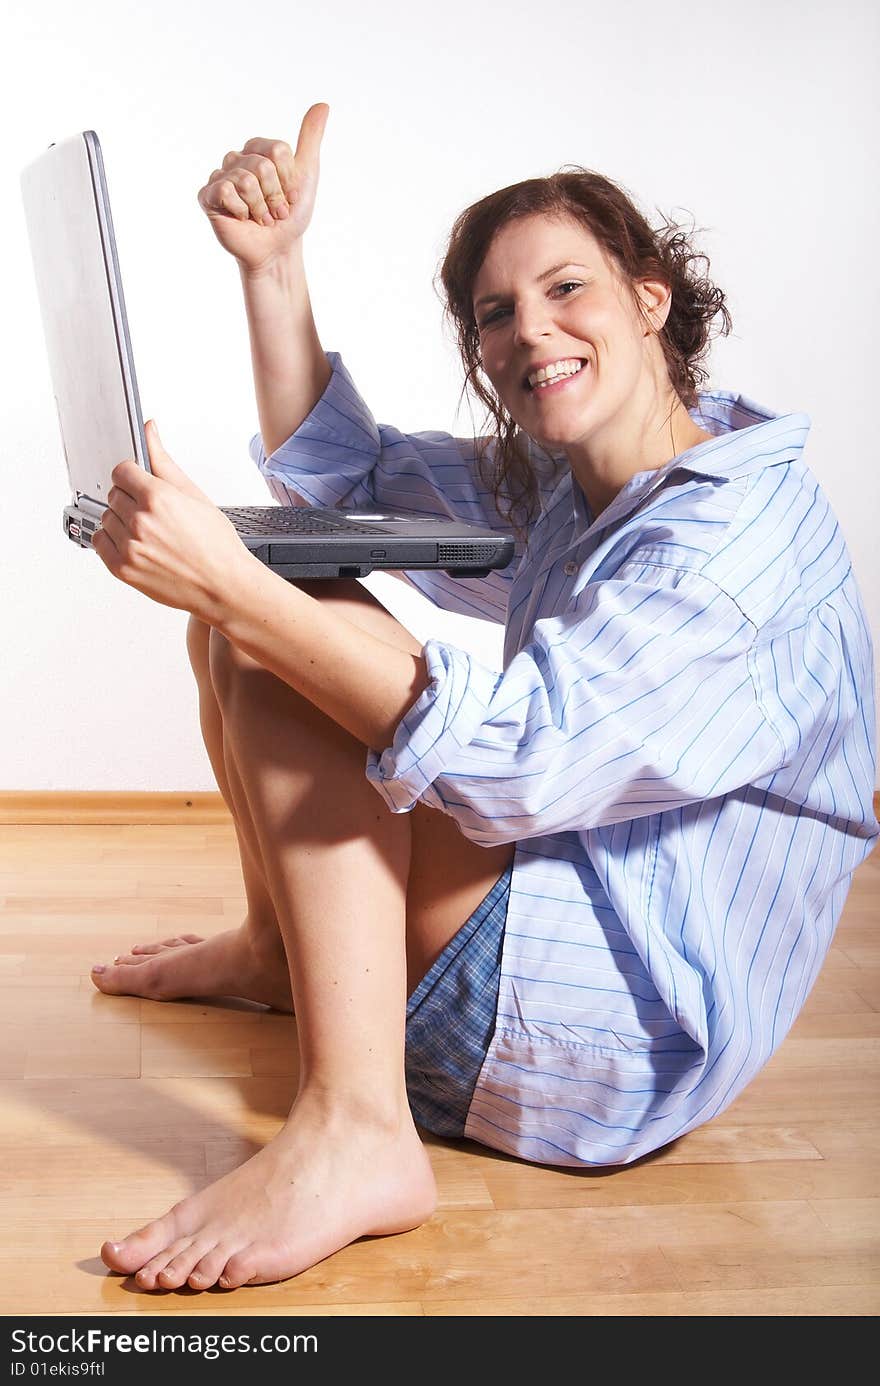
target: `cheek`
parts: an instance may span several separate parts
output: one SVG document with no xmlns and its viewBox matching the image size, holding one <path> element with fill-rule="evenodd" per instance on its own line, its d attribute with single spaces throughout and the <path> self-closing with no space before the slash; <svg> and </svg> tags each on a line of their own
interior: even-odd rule
<svg viewBox="0 0 880 1386">
<path fill-rule="evenodd" d="M 517 384 L 510 370 L 500 369 L 489 376 L 490 381 L 496 394 L 509 407 L 514 406 L 518 393 Z"/>
<path fill-rule="evenodd" d="M 491 343 L 487 343 L 481 353 L 481 366 L 482 374 L 495 391 L 499 393 L 509 386 L 509 366 L 510 354 L 493 346 Z"/>
</svg>

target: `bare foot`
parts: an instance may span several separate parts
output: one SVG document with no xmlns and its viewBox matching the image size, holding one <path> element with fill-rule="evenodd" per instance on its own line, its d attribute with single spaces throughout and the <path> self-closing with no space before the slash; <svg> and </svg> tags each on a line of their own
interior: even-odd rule
<svg viewBox="0 0 880 1386">
<path fill-rule="evenodd" d="M 411 1230 L 427 1220 L 436 1208 L 436 1185 L 429 1160 L 406 1108 L 394 1129 L 327 1107 L 307 1094 L 300 1095 L 284 1128 L 249 1161 L 118 1243 L 105 1242 L 100 1253 L 107 1267 L 120 1273 L 133 1274 L 141 1289 L 207 1288 L 217 1283 L 223 1288 L 269 1283 L 294 1276 L 362 1236 L 386 1235 Z"/>
<path fill-rule="evenodd" d="M 113 995 L 132 995 L 158 1000 L 215 996 L 239 996 L 290 1013 L 293 1008 L 287 962 L 280 936 L 260 949 L 255 947 L 253 934 L 246 921 L 239 929 L 225 932 L 207 940 L 191 933 L 157 943 L 135 945 L 130 954 L 118 957 L 113 964 L 97 965 L 91 971 L 92 982 L 100 991 Z M 272 931 L 263 931 L 268 938 Z"/>
</svg>

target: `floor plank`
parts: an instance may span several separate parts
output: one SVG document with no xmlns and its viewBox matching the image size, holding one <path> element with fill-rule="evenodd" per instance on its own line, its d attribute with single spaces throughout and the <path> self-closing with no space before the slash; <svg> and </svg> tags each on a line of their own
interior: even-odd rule
<svg viewBox="0 0 880 1386">
<path fill-rule="evenodd" d="M 197 1314 L 444 1316 L 875 1316 L 880 1308 L 880 955 L 875 932 L 880 910 L 880 864 L 871 859 L 857 874 L 831 953 L 798 1021 L 768 1066 L 722 1116 L 642 1162 L 613 1170 L 575 1171 L 528 1166 L 472 1144 L 426 1139 L 440 1192 L 437 1214 L 415 1233 L 359 1241 L 291 1281 L 235 1291 L 141 1293 L 131 1280 L 108 1273 L 97 1253 L 103 1239 L 123 1235 L 248 1158 L 278 1131 L 296 1091 L 294 1019 L 240 1001 L 157 1003 L 99 995 L 88 979 L 89 967 L 131 946 L 187 930 L 209 936 L 242 915 L 244 899 L 231 824 L 0 825 L 0 1205 L 6 1235 L 0 1253 L 0 1301 L 3 1313 L 171 1316 Z"/>
</svg>

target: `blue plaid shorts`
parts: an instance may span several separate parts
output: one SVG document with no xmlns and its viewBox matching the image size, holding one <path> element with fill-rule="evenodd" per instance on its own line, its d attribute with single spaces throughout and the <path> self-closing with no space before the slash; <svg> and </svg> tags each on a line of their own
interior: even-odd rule
<svg viewBox="0 0 880 1386">
<path fill-rule="evenodd" d="M 511 863 L 467 921 L 453 937 L 408 999 L 406 1014 L 405 1064 L 407 1090 L 414 1121 L 426 1130 L 447 1137 L 462 1137 L 476 1082 L 494 1032 L 504 936 L 512 873 Z"/>
</svg>

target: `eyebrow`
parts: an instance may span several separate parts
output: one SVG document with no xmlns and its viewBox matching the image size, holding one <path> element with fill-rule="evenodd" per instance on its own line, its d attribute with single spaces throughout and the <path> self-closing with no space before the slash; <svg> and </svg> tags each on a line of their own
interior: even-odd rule
<svg viewBox="0 0 880 1386">
<path fill-rule="evenodd" d="M 561 270 L 570 267 L 584 269 L 588 268 L 579 262 L 567 261 L 552 267 L 538 276 L 535 282 L 539 283 L 555 274 Z M 503 300 L 508 295 L 500 294 L 481 297 L 474 305 L 474 311 L 486 305 Z"/>
</svg>

